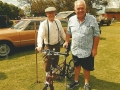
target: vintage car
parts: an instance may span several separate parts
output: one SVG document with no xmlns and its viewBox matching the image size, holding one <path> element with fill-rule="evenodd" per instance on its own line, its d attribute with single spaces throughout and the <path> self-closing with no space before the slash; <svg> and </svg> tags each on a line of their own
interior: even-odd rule
<svg viewBox="0 0 120 90">
<path fill-rule="evenodd" d="M 37 32 L 38 29 L 40 24 L 44 19 L 39 18 L 41 19 L 36 18 L 38 19 L 25 19 L 21 20 L 15 25 L 13 27 L 1 30 L 0 31 L 0 57 L 2 57 L 12 54 L 15 49 L 16 48 L 28 46 L 35 45 L 36 40 Z M 60 19 L 61 22 L 64 28 L 64 30 L 66 30 L 67 24 L 67 20 Z M 63 41 L 61 38 L 61 43 L 62 45 Z"/>
<path fill-rule="evenodd" d="M 68 19 L 72 16 L 76 14 L 75 13 L 74 11 L 62 11 L 64 12 L 59 12 L 56 16 L 56 18 L 64 18 Z"/>
</svg>

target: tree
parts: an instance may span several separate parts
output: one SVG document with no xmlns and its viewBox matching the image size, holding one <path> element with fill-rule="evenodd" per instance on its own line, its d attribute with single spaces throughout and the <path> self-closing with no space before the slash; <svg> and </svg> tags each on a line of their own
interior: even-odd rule
<svg viewBox="0 0 120 90">
<path fill-rule="evenodd" d="M 2 1 L 0 1 L 0 14 L 4 14 L 3 8 L 4 6 Z"/>
<path fill-rule="evenodd" d="M 77 0 L 18 0 L 19 3 L 20 1 L 21 6 L 25 6 L 24 5 L 28 8 L 26 8 L 28 12 L 29 11 L 31 15 L 40 16 L 41 15 L 45 15 L 44 11 L 46 7 L 47 8 L 49 6 L 55 6 L 57 8 L 57 12 L 64 11 L 73 11 L 74 9 L 74 2 Z M 94 14 L 96 13 L 96 10 L 92 8 L 92 2 L 90 2 L 95 0 L 85 0 L 87 5 L 86 4 L 87 8 L 87 13 Z M 28 10 L 29 9 L 31 10 Z"/>
<path fill-rule="evenodd" d="M 56 5 L 58 12 L 63 11 L 73 11 L 74 9 L 74 3 L 73 2 L 77 1 L 75 0 L 58 0 L 54 3 L 56 3 Z"/>
<path fill-rule="evenodd" d="M 19 11 L 20 13 L 21 9 L 17 7 L 12 4 L 2 3 L 4 2 L 0 1 L 0 15 L 5 15 L 9 17 L 11 19 L 17 18 L 19 15 Z"/>
<path fill-rule="evenodd" d="M 85 0 L 86 3 L 87 13 L 94 15 L 96 14 L 96 10 L 93 8 L 92 7 L 92 1 L 90 0 Z"/>
<path fill-rule="evenodd" d="M 24 16 L 24 10 L 23 9 L 19 9 L 19 16 L 22 17 Z"/>
<path fill-rule="evenodd" d="M 31 9 L 31 13 L 35 15 L 36 16 L 38 16 L 45 15 L 44 11 L 48 4 L 49 7 L 48 3 L 52 4 L 51 3 L 51 1 L 50 0 L 44 1 L 46 0 L 35 0 L 37 1 L 33 1 L 32 4 Z M 50 1 L 50 2 L 49 3 L 49 1 Z"/>
</svg>

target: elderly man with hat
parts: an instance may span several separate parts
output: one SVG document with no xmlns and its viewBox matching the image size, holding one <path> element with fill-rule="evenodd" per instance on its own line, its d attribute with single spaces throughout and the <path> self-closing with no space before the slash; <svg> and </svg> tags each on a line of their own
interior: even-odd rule
<svg viewBox="0 0 120 90">
<path fill-rule="evenodd" d="M 57 53 L 58 52 L 60 51 L 60 37 L 62 37 L 65 41 L 66 36 L 60 21 L 57 19 L 55 19 L 56 9 L 55 7 L 49 7 L 45 9 L 45 14 L 46 12 L 47 19 L 42 22 L 41 23 L 39 27 L 37 41 L 37 51 L 40 51 L 44 48 L 42 47 L 44 42 L 45 46 L 44 47 L 45 51 L 47 49 L 53 50 L 53 47 Z M 51 57 L 44 57 L 43 55 L 44 59 L 44 63 L 46 74 L 46 78 L 50 70 L 50 66 L 53 65 L 51 66 L 56 67 L 58 63 L 59 59 L 59 56 L 54 56 L 54 60 L 51 60 Z M 46 84 L 48 83 L 47 81 L 47 77 L 46 80 Z M 57 76 L 56 78 L 58 78 Z"/>
</svg>

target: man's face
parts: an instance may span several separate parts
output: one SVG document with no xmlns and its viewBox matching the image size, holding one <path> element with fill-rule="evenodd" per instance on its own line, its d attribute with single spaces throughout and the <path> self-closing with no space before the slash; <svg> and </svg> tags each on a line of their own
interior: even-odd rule
<svg viewBox="0 0 120 90">
<path fill-rule="evenodd" d="M 53 21 L 55 17 L 55 11 L 50 11 L 52 12 L 46 12 L 46 15 L 50 21 Z"/>
<path fill-rule="evenodd" d="M 80 3 L 76 5 L 75 8 L 75 12 L 79 19 L 80 18 L 84 18 L 86 12 L 86 8 L 84 3 Z"/>
</svg>

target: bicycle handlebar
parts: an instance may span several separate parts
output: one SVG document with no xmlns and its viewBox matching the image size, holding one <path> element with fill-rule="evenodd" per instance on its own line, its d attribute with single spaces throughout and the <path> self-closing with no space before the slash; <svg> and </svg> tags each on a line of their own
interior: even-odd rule
<svg viewBox="0 0 120 90">
<path fill-rule="evenodd" d="M 50 49 L 39 51 L 42 52 L 48 55 L 63 55 L 67 57 L 68 56 L 69 56 L 70 47 L 71 43 L 69 43 L 67 48 L 66 49 L 65 53 L 57 52 L 56 53 L 54 47 L 53 50 L 50 50 Z M 37 48 L 34 49 L 37 50 Z"/>
<path fill-rule="evenodd" d="M 55 49 L 52 50 L 48 49 L 47 50 L 43 50 L 42 52 L 48 55 L 61 55 L 68 56 L 69 55 L 67 51 L 64 53 L 59 52 L 55 52 Z"/>
</svg>

